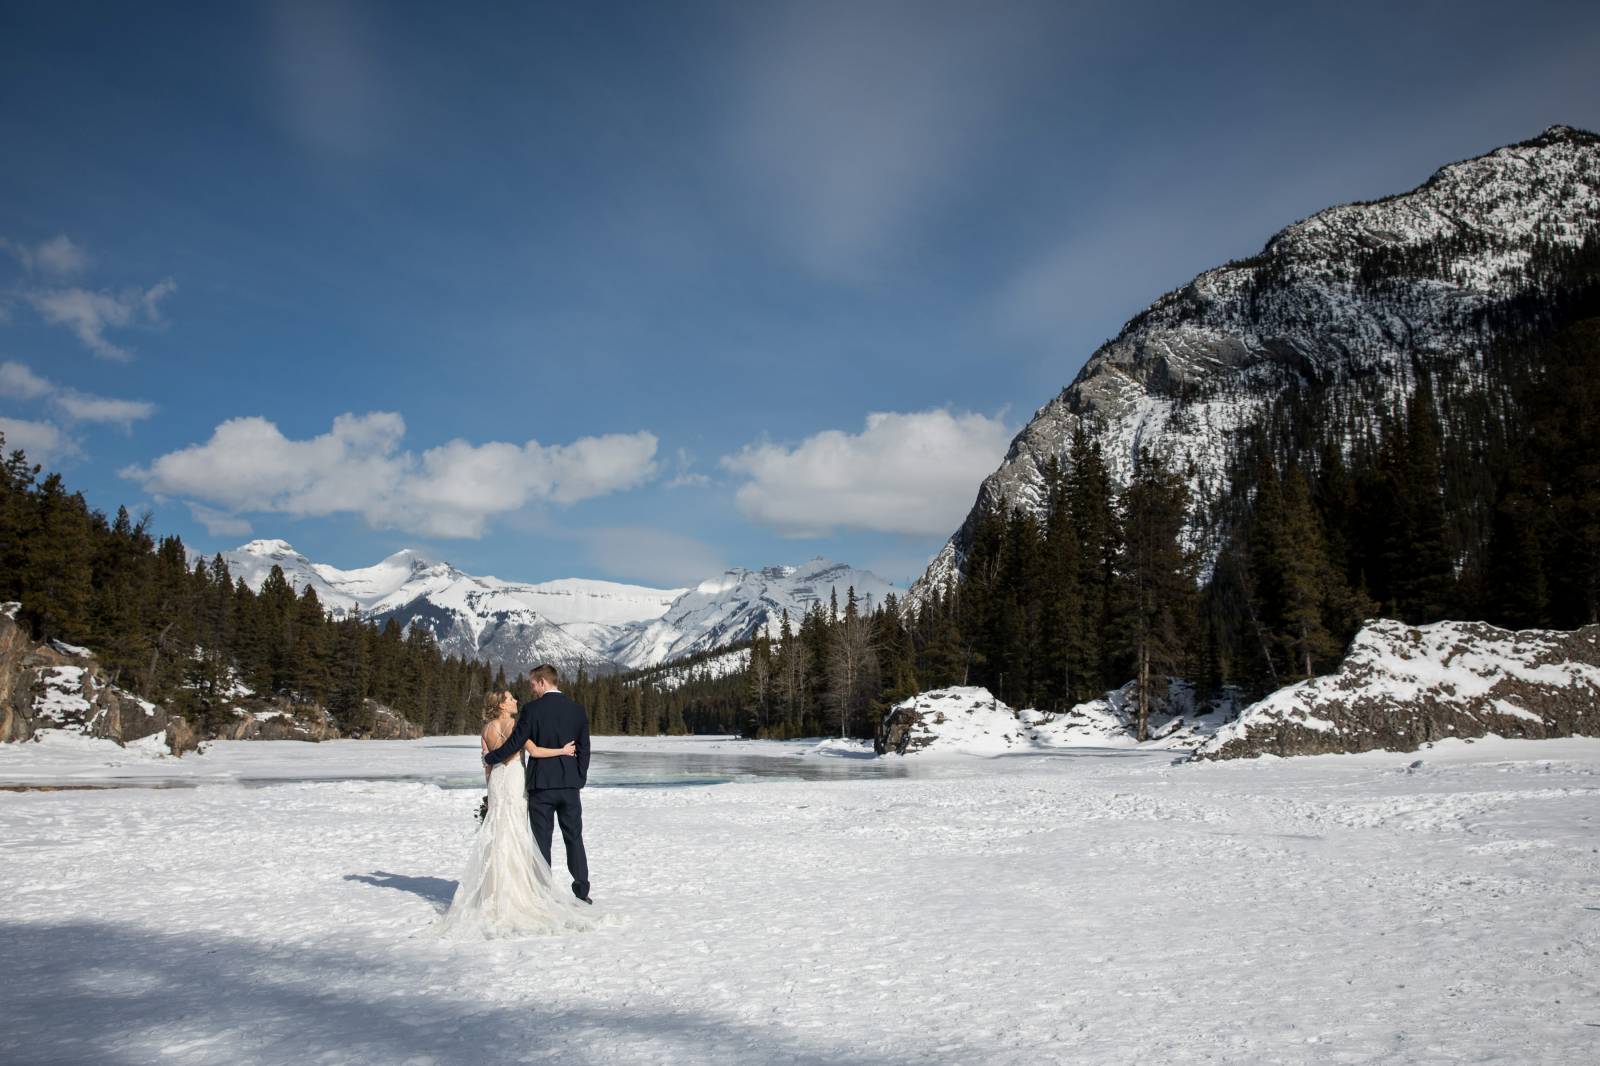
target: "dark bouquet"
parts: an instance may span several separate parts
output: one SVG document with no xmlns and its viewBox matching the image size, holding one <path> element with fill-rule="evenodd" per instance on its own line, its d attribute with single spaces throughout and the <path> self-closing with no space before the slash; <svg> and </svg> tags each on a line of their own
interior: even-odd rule
<svg viewBox="0 0 1600 1066">
<path fill-rule="evenodd" d="M 485 795 L 475 813 L 475 820 L 481 825 L 486 818 L 488 807 L 488 797 Z"/>
</svg>

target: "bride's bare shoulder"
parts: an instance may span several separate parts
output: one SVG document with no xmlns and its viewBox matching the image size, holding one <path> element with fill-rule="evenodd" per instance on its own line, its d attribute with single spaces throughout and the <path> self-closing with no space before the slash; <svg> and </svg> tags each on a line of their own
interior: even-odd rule
<svg viewBox="0 0 1600 1066">
<path fill-rule="evenodd" d="M 504 726 L 497 720 L 485 725 L 481 735 L 483 740 L 487 741 L 491 747 L 497 747 L 504 742 L 510 731 L 510 727 Z"/>
</svg>

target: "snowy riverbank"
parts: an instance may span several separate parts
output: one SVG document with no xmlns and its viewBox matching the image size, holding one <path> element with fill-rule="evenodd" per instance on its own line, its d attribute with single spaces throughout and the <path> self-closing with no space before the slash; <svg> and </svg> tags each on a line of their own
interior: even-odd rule
<svg viewBox="0 0 1600 1066">
<path fill-rule="evenodd" d="M 172 758 L 158 736 L 121 747 L 114 742 L 61 731 L 44 731 L 36 741 L 0 745 L 0 788 L 9 785 L 95 786 L 146 783 L 190 784 L 343 778 L 432 777 L 475 773 L 473 755 L 480 745 L 477 736 L 431 737 L 410 741 L 336 740 L 312 744 L 301 741 L 208 741 L 202 753 Z M 763 757 L 797 757 L 818 748 L 818 741 L 749 741 L 731 737 L 594 737 L 594 751 L 612 753 L 685 753 Z M 859 751 L 870 753 L 870 745 L 855 745 Z"/>
<path fill-rule="evenodd" d="M 285 758 L 272 743 L 227 744 L 177 765 L 223 774 L 194 788 L 0 793 L 0 968 L 10 989 L 0 1059 L 21 1062 L 635 1063 L 1444 1062 L 1588 1062 L 1600 1019 L 1600 740 L 1482 741 L 1414 752 L 1173 766 L 1170 752 L 939 760 L 900 777 L 590 790 L 586 797 L 596 900 L 620 922 L 591 936 L 470 947 L 429 937 L 464 855 L 477 793 L 413 781 L 315 781 L 246 788 L 231 784 Z M 471 738 L 291 745 L 301 776 L 459 772 Z M 715 757 L 752 755 L 749 741 L 607 740 L 620 757 L 672 749 Z M 791 757 L 799 744 L 762 749 Z"/>
</svg>

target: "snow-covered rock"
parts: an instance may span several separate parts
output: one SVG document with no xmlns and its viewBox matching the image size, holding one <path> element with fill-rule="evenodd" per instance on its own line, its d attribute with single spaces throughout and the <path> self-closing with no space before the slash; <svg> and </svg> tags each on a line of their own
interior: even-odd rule
<svg viewBox="0 0 1600 1066">
<path fill-rule="evenodd" d="M 1046 463 L 1053 457 L 1066 461 L 1072 433 L 1080 427 L 1102 447 L 1115 482 L 1125 484 L 1140 446 L 1166 455 L 1188 478 L 1196 509 L 1188 535 L 1208 564 L 1217 537 L 1208 514 L 1225 491 L 1238 429 L 1254 425 L 1283 394 L 1319 387 L 1330 411 L 1344 411 L 1352 434 L 1369 430 L 1413 390 L 1412 360 L 1459 363 L 1472 371 L 1494 340 L 1480 313 L 1541 283 L 1523 270 L 1540 248 L 1574 248 L 1600 234 L 1600 136 L 1557 125 L 1534 139 L 1439 169 L 1422 187 L 1384 200 L 1333 207 L 1276 233 L 1257 256 L 1210 270 L 1153 303 L 1093 354 L 1072 383 L 1038 411 L 1013 442 L 1001 466 L 983 482 L 973 509 L 912 590 L 913 603 L 958 575 L 977 520 L 1001 502 L 1041 511 Z"/>
<path fill-rule="evenodd" d="M 1486 736 L 1540 738 L 1600 734 L 1600 625 L 1572 631 L 1508 631 L 1484 623 L 1444 622 L 1412 627 L 1393 620 L 1374 620 L 1362 627 L 1338 671 L 1281 689 L 1249 707 L 1198 750 L 1199 756 L 1222 759 L 1263 754 L 1292 755 L 1382 749 L 1408 751 L 1434 740 Z"/>
<path fill-rule="evenodd" d="M 987 756 L 1067 748 L 1140 746 L 1136 731 L 1136 688 L 1133 683 L 1060 713 L 1011 708 L 982 687 L 958 686 L 924 692 L 892 707 L 879 726 L 874 747 L 878 754 L 908 755 L 923 751 Z M 1205 742 L 1231 713 L 1232 703 L 1226 700 L 1214 705 L 1197 705 L 1192 685 L 1172 678 L 1165 699 L 1155 702 L 1150 719 L 1150 738 L 1143 747 L 1190 749 Z"/>
</svg>

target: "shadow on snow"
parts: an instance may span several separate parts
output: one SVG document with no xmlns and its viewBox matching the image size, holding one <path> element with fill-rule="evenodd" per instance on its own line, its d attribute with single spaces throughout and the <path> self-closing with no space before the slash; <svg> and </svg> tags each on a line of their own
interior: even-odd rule
<svg viewBox="0 0 1600 1066">
<path fill-rule="evenodd" d="M 365 943 L 360 955 L 323 944 L 267 943 L 207 932 L 164 932 L 85 920 L 51 923 L 0 923 L 0 973 L 7 974 L 7 1022 L 0 1030 L 0 1060 L 43 1066 L 86 1063 L 146 1063 L 156 1058 L 185 1063 L 403 1062 L 408 1060 L 491 1064 L 550 1060 L 598 1064 L 616 1059 L 743 1064 L 778 1061 L 809 1066 L 909 1062 L 882 1054 L 815 1046 L 779 1028 L 661 1006 L 542 1008 L 549 991 L 538 986 L 536 953 L 514 961 L 476 946 L 410 943 L 417 951 L 402 958 L 379 942 Z M 372 881 L 434 899 L 444 881 L 379 874 Z M 463 951 L 483 953 L 475 972 L 461 971 L 456 987 L 442 987 L 440 961 L 459 962 Z M 523 995 L 492 1001 L 484 989 L 513 987 L 519 982 Z M 576 943 L 557 944 L 563 950 L 582 950 Z"/>
<path fill-rule="evenodd" d="M 457 881 L 434 877 L 401 875 L 380 871 L 375 871 L 370 874 L 351 874 L 344 876 L 344 880 L 372 885 L 377 887 L 394 889 L 416 895 L 434 905 L 436 911 L 443 913 L 448 909 L 458 885 Z"/>
</svg>

